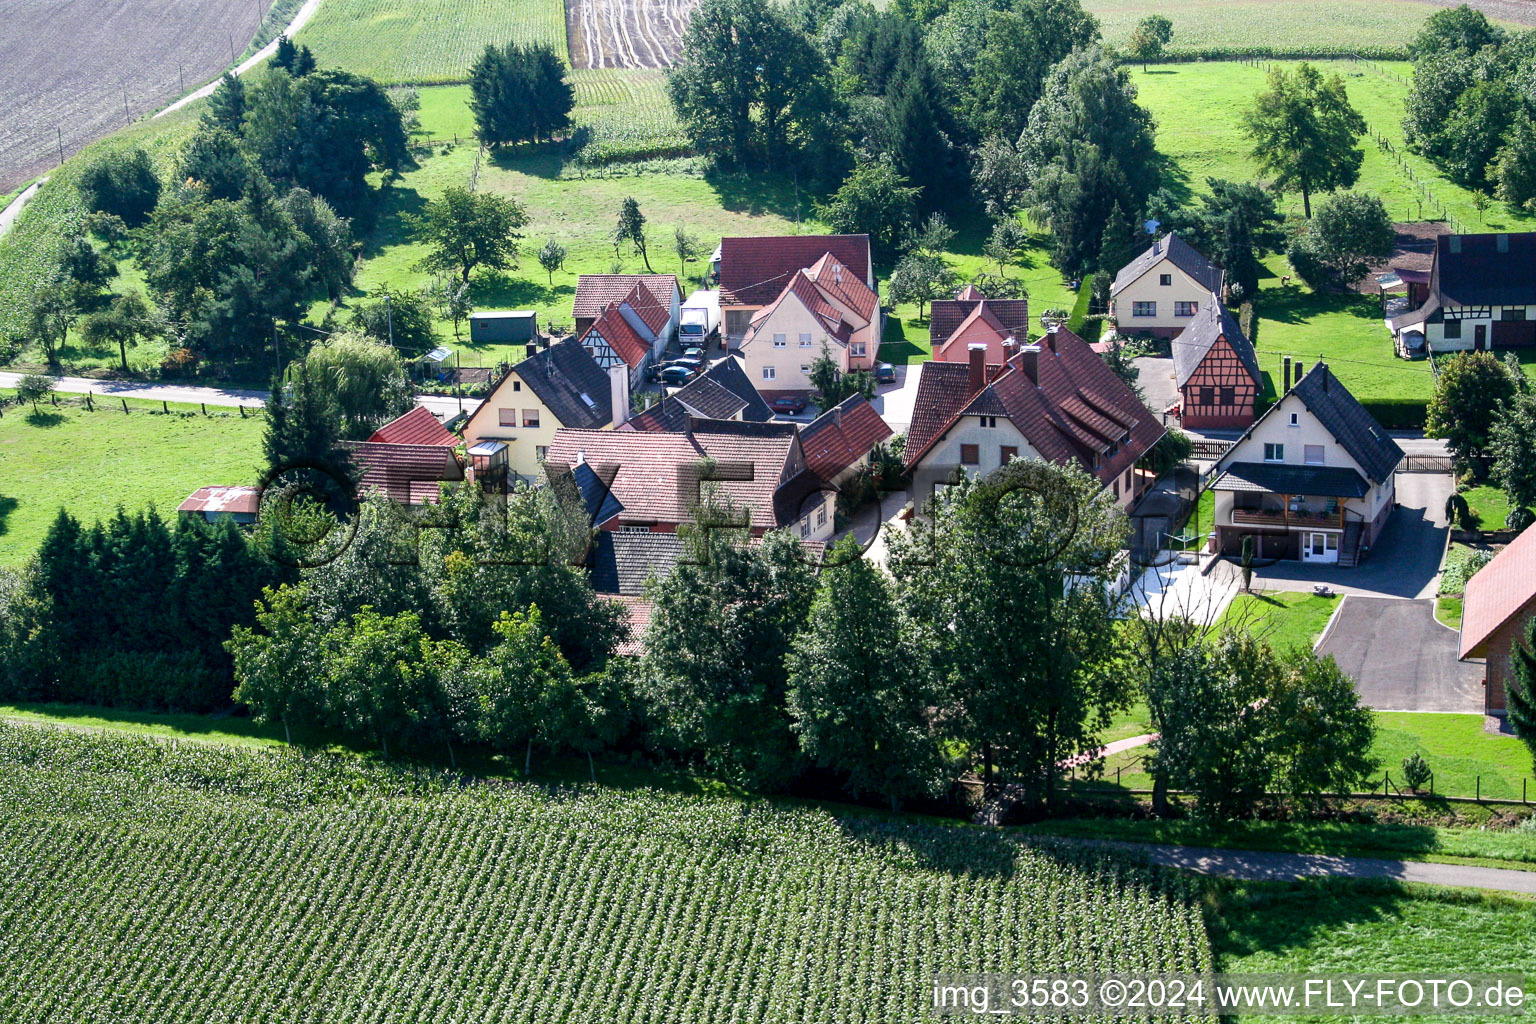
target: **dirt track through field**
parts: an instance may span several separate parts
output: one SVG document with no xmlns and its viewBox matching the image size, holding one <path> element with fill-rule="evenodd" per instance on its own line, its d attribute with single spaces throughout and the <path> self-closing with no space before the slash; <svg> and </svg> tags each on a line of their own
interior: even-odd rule
<svg viewBox="0 0 1536 1024">
<path fill-rule="evenodd" d="M 59 163 L 60 148 L 67 155 L 218 74 L 251 40 L 273 0 L 6 0 L 0 23 L 0 194 Z"/>
<path fill-rule="evenodd" d="M 681 39 L 698 0 L 566 0 L 568 35 L 573 66 L 579 68 L 659 68 L 675 65 L 681 48 Z"/>
</svg>

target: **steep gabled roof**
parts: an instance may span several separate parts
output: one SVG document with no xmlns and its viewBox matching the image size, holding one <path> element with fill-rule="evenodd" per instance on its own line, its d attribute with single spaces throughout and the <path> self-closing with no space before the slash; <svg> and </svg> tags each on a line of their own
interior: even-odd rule
<svg viewBox="0 0 1536 1024">
<path fill-rule="evenodd" d="M 594 334 L 602 338 L 630 368 L 637 367 L 650 353 L 650 344 L 640 335 L 619 310 L 619 303 L 615 302 L 605 308 L 579 340 L 584 342 L 587 337 Z"/>
<path fill-rule="evenodd" d="M 359 475 L 358 488 L 359 495 L 378 490 L 401 504 L 420 504 L 430 501 L 437 501 L 439 482 L 464 480 L 464 471 L 453 450 L 445 446 L 357 442 L 346 445 Z"/>
<path fill-rule="evenodd" d="M 951 337 L 955 331 L 974 311 L 984 301 L 988 311 L 1003 327 L 1005 331 L 1014 335 L 1022 342 L 1029 336 L 1029 308 L 1027 299 L 983 299 L 973 286 L 960 292 L 956 299 L 936 300 L 930 305 L 930 346 L 939 346 Z"/>
<path fill-rule="evenodd" d="M 1218 470 L 1229 468 L 1223 464 L 1271 416 L 1279 415 L 1285 397 L 1295 395 L 1307 409 L 1350 455 L 1372 484 L 1382 484 L 1394 471 L 1405 455 L 1397 444 L 1331 372 L 1325 363 L 1319 362 L 1278 401 L 1244 431 L 1228 450 L 1228 455 L 1216 464 Z"/>
<path fill-rule="evenodd" d="M 597 593 L 637 597 L 643 596 L 647 579 L 652 575 L 666 576 L 684 553 L 684 542 L 676 533 L 600 531 L 596 536 L 589 558 L 593 588 Z"/>
<path fill-rule="evenodd" d="M 1465 588 L 1459 658 L 1486 656 L 1487 652 L 1478 650 L 1494 633 L 1536 598 L 1536 529 L 1527 529 L 1521 533 L 1486 565 L 1468 580 Z"/>
<path fill-rule="evenodd" d="M 823 413 L 800 431 L 800 441 L 808 467 L 821 477 L 831 480 L 864 457 L 879 443 L 895 433 L 863 395 L 855 395 Z"/>
<path fill-rule="evenodd" d="M 868 234 L 852 235 L 820 235 L 729 237 L 721 240 L 720 301 L 722 306 L 742 305 L 759 306 L 768 304 L 781 292 L 791 275 L 812 265 L 828 252 L 858 277 L 867 282 L 871 263 Z"/>
<path fill-rule="evenodd" d="M 1443 307 L 1506 305 L 1525 305 L 1536 302 L 1536 232 L 1501 234 L 1490 233 L 1438 236 L 1431 289 Z M 1505 251 L 1500 252 L 1500 238 L 1504 239 Z"/>
<path fill-rule="evenodd" d="M 1017 335 L 999 319 L 989 303 L 983 301 L 975 304 L 970 312 L 945 339 L 934 345 L 933 350 L 936 358 L 942 354 L 947 358 L 948 352 L 960 345 L 959 351 L 967 351 L 970 343 L 989 343 Z"/>
<path fill-rule="evenodd" d="M 1165 258 L 1193 279 L 1206 291 L 1220 292 L 1223 279 L 1223 270 L 1203 255 L 1171 231 L 1157 240 L 1118 272 L 1111 290 L 1113 296 L 1142 277 Z"/>
<path fill-rule="evenodd" d="M 573 316 L 578 319 L 596 318 L 612 303 L 623 301 L 637 285 L 643 286 L 655 301 L 670 310 L 672 299 L 680 293 L 676 277 L 670 274 L 584 274 L 579 276 L 577 288 L 573 303 Z"/>
<path fill-rule="evenodd" d="M 840 311 L 825 298 L 817 287 L 803 271 L 797 271 L 792 274 L 783 290 L 773 301 L 756 312 L 752 317 L 748 340 L 773 316 L 784 303 L 792 298 L 799 301 L 831 337 L 846 345 L 857 325 L 847 320 Z"/>
<path fill-rule="evenodd" d="M 367 440 L 373 443 L 434 445 L 453 447 L 460 443 L 460 439 L 445 429 L 432 413 L 424 407 L 418 406 L 398 418 L 379 427 Z"/>
<path fill-rule="evenodd" d="M 552 413 L 561 426 L 585 429 L 595 429 L 607 426 L 612 421 L 611 388 L 608 375 L 578 340 L 568 338 L 536 353 L 514 366 L 513 371 Z"/>
<path fill-rule="evenodd" d="M 1257 387 L 1263 386 L 1255 349 L 1242 331 L 1238 321 L 1222 303 L 1216 294 L 1212 293 L 1207 300 L 1202 301 L 1195 317 L 1171 343 L 1177 385 L 1182 389 L 1219 339 L 1224 338 L 1236 354 Z"/>
<path fill-rule="evenodd" d="M 688 429 L 690 417 L 729 418 L 720 414 L 726 400 L 714 392 L 718 387 L 740 403 L 739 410 L 742 419 L 749 422 L 763 422 L 772 420 L 774 414 L 741 367 L 739 357 L 732 355 L 718 361 L 704 373 L 676 392 L 629 420 L 624 427 L 636 430 L 681 432 Z M 707 387 L 715 397 L 707 398 L 696 393 Z"/>
<path fill-rule="evenodd" d="M 864 278 L 845 267 L 830 253 L 826 253 L 806 271 L 806 276 L 823 292 L 830 298 L 848 309 L 866 322 L 875 319 L 878 311 L 878 296 L 866 283 Z"/>
<path fill-rule="evenodd" d="M 670 307 L 657 300 L 643 284 L 637 284 L 625 297 L 621 305 L 628 305 L 648 328 L 653 336 L 661 332 L 670 317 Z"/>
<path fill-rule="evenodd" d="M 1037 352 L 1026 349 L 1002 367 L 988 367 L 988 381 L 974 393 L 969 386 L 969 366 L 964 363 L 924 363 L 907 444 L 907 467 L 913 468 L 964 414 L 1006 416 L 1044 459 L 1061 464 L 1075 458 L 1088 468 L 1098 455 L 1099 467 L 1090 470 L 1106 485 L 1142 456 L 1165 432 L 1159 420 L 1086 342 L 1064 327 L 1044 339 Z"/>
</svg>

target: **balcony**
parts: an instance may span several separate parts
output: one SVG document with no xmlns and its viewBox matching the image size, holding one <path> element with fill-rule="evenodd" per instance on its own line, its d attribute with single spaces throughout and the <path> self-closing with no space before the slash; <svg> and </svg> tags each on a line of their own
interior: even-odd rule
<svg viewBox="0 0 1536 1024">
<path fill-rule="evenodd" d="M 1342 507 L 1333 511 L 1300 509 L 1293 511 L 1282 509 L 1234 509 L 1231 513 L 1231 524 L 1236 525 L 1249 525 L 1291 529 L 1342 529 L 1344 521 Z"/>
</svg>

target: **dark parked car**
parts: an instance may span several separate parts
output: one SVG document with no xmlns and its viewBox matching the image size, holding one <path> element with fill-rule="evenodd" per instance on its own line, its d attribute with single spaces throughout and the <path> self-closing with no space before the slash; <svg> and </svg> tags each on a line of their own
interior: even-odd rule
<svg viewBox="0 0 1536 1024">
<path fill-rule="evenodd" d="M 874 376 L 877 383 L 882 384 L 895 383 L 897 378 L 895 370 L 892 364 L 882 362 L 876 365 Z"/>
<path fill-rule="evenodd" d="M 694 371 L 684 366 L 672 365 L 660 369 L 656 374 L 655 379 L 660 383 L 670 385 L 679 385 L 687 383 L 694 376 Z"/>
<path fill-rule="evenodd" d="M 791 395 L 778 397 L 772 403 L 773 412 L 787 414 L 798 414 L 807 408 L 808 403 L 805 398 Z"/>
</svg>

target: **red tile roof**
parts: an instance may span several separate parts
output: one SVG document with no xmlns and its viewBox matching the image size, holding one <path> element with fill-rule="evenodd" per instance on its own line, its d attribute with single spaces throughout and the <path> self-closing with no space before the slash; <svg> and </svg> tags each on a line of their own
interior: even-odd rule
<svg viewBox="0 0 1536 1024">
<path fill-rule="evenodd" d="M 1498 629 L 1508 622 L 1536 598 L 1536 529 L 1526 529 L 1467 581 L 1464 595 L 1459 657 L 1486 657 L 1489 652 L 1480 649 Z"/>
<path fill-rule="evenodd" d="M 1089 468 L 1094 457 L 1115 446 L 1115 454 L 1103 459 L 1094 474 L 1106 484 L 1125 471 L 1165 433 L 1156 416 L 1137 399 L 1132 391 L 1082 339 L 1063 327 L 1053 336 L 1042 340 L 1032 373 L 1028 368 L 1029 352 L 1014 356 L 1005 367 L 989 367 L 989 383 L 973 393 L 968 384 L 968 364 L 927 362 L 923 367 L 907 442 L 907 466 L 913 468 L 962 415 L 995 415 L 1007 417 L 1044 459 L 1062 464 L 1074 458 Z"/>
<path fill-rule="evenodd" d="M 651 351 L 650 345 L 623 316 L 616 302 L 610 304 L 579 339 L 583 344 L 589 335 L 595 334 L 605 340 L 618 356 L 631 368 L 638 366 Z"/>
<path fill-rule="evenodd" d="M 584 274 L 579 277 L 573 304 L 573 316 L 579 319 L 596 318 L 612 303 L 623 301 L 637 285 L 644 286 L 655 301 L 670 311 L 673 298 L 679 294 L 676 276 L 669 274 L 642 275 L 638 274 Z"/>
<path fill-rule="evenodd" d="M 936 300 L 930 304 L 929 326 L 930 344 L 935 348 L 943 344 L 971 314 L 978 303 L 984 301 L 990 312 L 1006 330 L 1016 335 L 1022 343 L 1028 335 L 1030 323 L 1027 299 L 1012 300 L 968 298 L 963 290 L 959 298 L 948 300 Z"/>
<path fill-rule="evenodd" d="M 1000 364 L 1008 357 L 1003 348 L 1003 340 L 1017 335 L 1000 321 L 988 302 L 977 302 L 967 316 L 942 343 L 933 347 L 933 358 L 953 362 L 968 362 L 969 345 L 974 343 L 987 345 L 989 361 Z"/>
<path fill-rule="evenodd" d="M 604 599 L 616 602 L 624 606 L 629 632 L 628 637 L 616 647 L 615 654 L 621 656 L 638 656 L 644 653 L 644 639 L 652 617 L 653 603 L 642 598 L 624 595 L 603 595 Z"/>
<path fill-rule="evenodd" d="M 846 268 L 830 253 L 826 253 L 806 271 L 806 276 L 832 301 L 850 310 L 865 322 L 875 320 L 878 309 L 878 297 L 861 276 Z"/>
<path fill-rule="evenodd" d="M 824 479 L 831 480 L 869 454 L 875 445 L 892 436 L 894 432 L 862 394 L 845 399 L 839 406 L 824 413 L 800 431 L 800 440 L 808 467 Z"/>
<path fill-rule="evenodd" d="M 772 316 L 791 294 L 800 301 L 810 313 L 820 321 L 828 334 L 846 344 L 855 325 L 844 317 L 843 313 L 825 299 L 817 287 L 803 271 L 796 271 L 790 278 L 782 292 L 769 304 L 753 315 L 751 323 L 754 330 Z"/>
<path fill-rule="evenodd" d="M 259 488 L 251 486 L 206 486 L 198 489 L 180 504 L 177 511 L 204 513 L 208 512 L 257 515 L 261 496 Z"/>
<path fill-rule="evenodd" d="M 772 302 L 795 272 L 810 267 L 824 255 L 829 253 L 861 279 L 868 281 L 870 266 L 869 237 L 861 235 L 823 235 L 728 237 L 721 240 L 720 301 L 722 306 L 742 305 L 761 306 Z"/>
<path fill-rule="evenodd" d="M 355 466 L 360 475 L 358 490 L 360 495 L 376 490 L 403 504 L 421 504 L 427 501 L 436 501 L 439 481 L 463 481 L 464 471 L 453 450 L 442 446 L 363 442 L 348 445 Z"/>
<path fill-rule="evenodd" d="M 460 443 L 460 439 L 445 429 L 426 407 L 417 406 L 402 416 L 378 428 L 367 440 L 372 443 L 454 446 Z"/>
<path fill-rule="evenodd" d="M 670 305 L 664 305 L 642 284 L 636 284 L 623 300 L 639 317 L 647 326 L 653 336 L 661 332 L 670 317 Z"/>
<path fill-rule="evenodd" d="M 965 301 L 976 301 L 985 298 L 984 293 L 977 287 L 973 283 L 961 289 L 955 296 L 956 300 Z"/>
<path fill-rule="evenodd" d="M 612 467 L 611 494 L 625 507 L 617 522 L 673 525 L 691 521 L 698 498 L 697 469 L 703 459 L 714 459 L 722 476 L 750 469 L 750 479 L 721 481 L 718 486 L 738 508 L 750 508 L 752 529 L 771 529 L 785 524 L 776 521 L 775 496 L 788 480 L 797 443 L 793 424 L 695 421 L 691 432 L 556 430 L 545 463 L 557 467 L 586 462 L 605 480 Z"/>
</svg>

